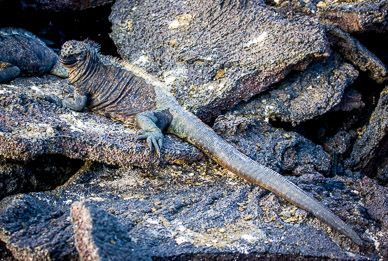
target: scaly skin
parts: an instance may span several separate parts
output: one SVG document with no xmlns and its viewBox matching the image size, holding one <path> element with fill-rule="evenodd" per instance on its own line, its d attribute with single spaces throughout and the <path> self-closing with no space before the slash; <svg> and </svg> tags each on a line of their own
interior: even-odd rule
<svg viewBox="0 0 388 261">
<path fill-rule="evenodd" d="M 209 127 L 200 121 L 196 116 L 182 108 L 168 91 L 163 84 L 140 69 L 130 65 L 125 65 L 99 54 L 96 44 L 89 41 L 84 42 L 70 41 L 64 44 L 61 51 L 60 61 L 68 70 L 70 82 L 75 85 L 74 99 L 66 99 L 50 98 L 50 100 L 74 110 L 81 111 L 86 107 L 91 110 L 106 116 L 119 119 L 127 122 L 133 120 L 135 115 L 137 125 L 142 129 L 139 139 L 146 139 L 151 149 L 154 148 L 159 155 L 163 140 L 162 130 L 171 133 L 189 142 L 201 150 L 219 164 L 234 173 L 252 183 L 264 187 L 299 207 L 311 213 L 351 239 L 358 245 L 362 245 L 362 241 L 353 230 L 327 208 L 309 196 L 298 187 L 279 174 L 268 168 L 259 164 L 243 154 L 222 139 Z"/>
</svg>

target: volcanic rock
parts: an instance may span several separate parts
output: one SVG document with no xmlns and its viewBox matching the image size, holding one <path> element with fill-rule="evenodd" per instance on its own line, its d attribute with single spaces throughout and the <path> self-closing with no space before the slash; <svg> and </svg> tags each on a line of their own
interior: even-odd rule
<svg viewBox="0 0 388 261">
<path fill-rule="evenodd" d="M 285 77 L 291 70 L 304 68 L 312 60 L 329 56 L 328 43 L 323 30 L 316 20 L 306 17 L 290 18 L 257 1 L 242 1 L 234 0 L 225 2 L 220 0 L 204 1 L 149 1 L 117 0 L 113 6 L 110 18 L 112 25 L 111 37 L 115 43 L 122 58 L 145 69 L 165 82 L 182 105 L 205 121 L 209 121 L 222 111 L 267 89 L 272 84 Z"/>
<path fill-rule="evenodd" d="M 384 168 L 380 168 L 381 172 L 377 171 L 379 166 L 386 166 L 388 159 L 388 86 L 383 89 L 380 95 L 380 97 L 376 107 L 370 118 L 369 123 L 363 127 L 363 132 L 359 138 L 355 141 L 352 152 L 349 159 L 346 160 L 345 165 L 353 170 L 361 171 L 362 173 L 373 177 L 375 176 L 386 184 L 388 176 Z"/>
<path fill-rule="evenodd" d="M 345 88 L 349 85 L 354 82 L 358 75 L 358 71 L 352 66 L 342 60 L 338 54 L 334 54 L 329 58 L 322 62 L 316 62 L 310 65 L 305 71 L 296 73 L 288 77 L 278 84 L 274 85 L 272 90 L 264 94 L 257 95 L 258 97 L 247 103 L 240 104 L 233 110 L 238 114 L 244 113 L 257 115 L 259 117 L 267 120 L 271 119 L 275 120 L 279 119 L 284 122 L 290 122 L 294 125 L 298 124 L 324 114 L 339 104 L 343 96 Z"/>
<path fill-rule="evenodd" d="M 33 160 L 42 155 L 62 155 L 72 159 L 89 160 L 124 166 L 133 165 L 144 165 L 163 163 L 177 163 L 197 161 L 203 159 L 203 154 L 196 148 L 172 136 L 167 136 L 162 151 L 163 156 L 160 160 L 155 154 L 149 150 L 144 141 L 137 141 L 136 129 L 132 127 L 127 127 L 123 124 L 95 114 L 87 113 L 78 113 L 37 98 L 43 95 L 52 95 L 58 97 L 63 97 L 63 92 L 72 92 L 72 87 L 66 81 L 53 76 L 48 76 L 41 78 L 30 78 L 18 79 L 7 85 L 0 85 L 0 156 L 6 159 L 21 161 Z"/>
<path fill-rule="evenodd" d="M 108 4 L 113 2 L 113 0 L 65 0 L 67 1 L 59 0 L 20 0 L 21 4 L 23 8 L 28 9 L 33 9 L 37 11 L 41 11 L 58 12 L 67 11 L 82 10 L 96 7 Z"/>
<path fill-rule="evenodd" d="M 151 169 L 129 168 L 112 168 L 98 164 L 87 164 L 64 185 L 52 191 L 17 195 L 8 197 L 0 203 L 0 238 L 16 258 L 34 260 L 70 260 L 78 258 L 75 239 L 87 230 L 92 239 L 89 243 L 95 242 L 93 249 L 97 249 L 100 257 L 109 251 L 108 246 L 119 249 L 126 244 L 138 256 L 153 258 L 195 258 L 210 259 L 221 256 L 228 258 L 254 258 L 272 256 L 280 258 L 325 258 L 348 259 L 376 258 L 377 254 L 372 245 L 367 252 L 361 251 L 347 238 L 334 231 L 325 224 L 310 215 L 261 188 L 247 183 L 224 169 L 212 163 L 201 163 L 181 166 L 174 165 Z M 359 197 L 346 187 L 355 180 L 346 181 L 314 175 L 304 175 L 300 177 L 293 177 L 292 181 L 309 193 L 318 198 L 362 235 L 366 229 L 375 227 L 360 210 Z M 72 212 L 74 227 L 70 222 L 70 208 Z M 115 252 L 112 257 L 120 254 Z M 306 241 L 306 234 L 310 235 Z M 87 229 L 83 230 L 80 225 Z"/>
</svg>

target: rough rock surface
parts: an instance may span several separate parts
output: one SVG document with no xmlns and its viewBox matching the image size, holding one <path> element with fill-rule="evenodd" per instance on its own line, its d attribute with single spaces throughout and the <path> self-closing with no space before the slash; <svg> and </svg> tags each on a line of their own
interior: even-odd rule
<svg viewBox="0 0 388 261">
<path fill-rule="evenodd" d="M 319 9 L 318 14 L 320 20 L 326 21 L 331 23 L 346 31 L 351 33 L 358 32 L 374 31 L 375 32 L 388 32 L 388 0 L 353 0 L 349 1 L 345 0 L 342 4 L 325 5 L 321 4 L 322 8 Z"/>
<path fill-rule="evenodd" d="M 366 32 L 370 31 L 377 32 L 386 32 L 388 29 L 388 0 L 310 0 L 306 1 L 300 0 L 266 0 L 266 3 L 275 7 L 287 10 L 293 10 L 294 12 L 317 17 L 323 22 L 332 24 L 337 26 L 343 30 L 353 33 L 358 32 Z"/>
<path fill-rule="evenodd" d="M 341 54 L 343 58 L 347 60 L 357 67 L 360 70 L 368 73 L 370 77 L 380 83 L 388 79 L 388 68 L 376 55 L 371 52 L 363 45 L 356 39 L 349 34 L 334 26 L 330 25 L 326 25 L 325 27 L 330 41 L 334 48 Z"/>
<path fill-rule="evenodd" d="M 386 184 L 388 180 L 388 175 L 384 168 L 380 171 L 376 170 L 378 166 L 386 166 L 388 159 L 388 86 L 383 89 L 380 95 L 380 97 L 376 107 L 369 120 L 368 126 L 364 126 L 362 135 L 355 141 L 352 152 L 349 159 L 346 159 L 345 166 L 354 170 L 361 171 L 364 175 L 374 176 L 376 175 L 379 180 Z"/>
<path fill-rule="evenodd" d="M 242 100 L 247 100 L 256 94 L 265 90 L 272 84 L 285 77 L 291 70 L 304 68 L 311 60 L 328 56 L 328 43 L 323 30 L 316 20 L 306 17 L 288 18 L 258 1 L 223 1 L 219 0 L 205 1 L 151 1 L 117 0 L 113 6 L 110 18 L 112 25 L 111 37 L 115 43 L 122 58 L 145 69 L 167 83 L 178 100 L 185 108 L 193 112 L 203 120 L 208 121 L 218 115 L 222 110 L 230 108 Z"/>
<path fill-rule="evenodd" d="M 13 28 L 4 28 L 0 30 L 0 62 L 6 62 L 18 67 L 22 75 L 41 75 L 51 71 L 51 69 L 55 68 L 54 73 L 59 76 L 66 77 L 67 73 L 63 67 L 59 65 L 58 56 L 50 49 L 41 40 L 31 33 L 23 29 Z"/>
<path fill-rule="evenodd" d="M 72 159 L 89 160 L 124 166 L 133 165 L 144 165 L 164 163 L 194 162 L 203 159 L 203 154 L 196 148 L 172 136 L 167 136 L 162 152 L 164 156 L 159 160 L 157 156 L 151 152 L 143 141 L 137 141 L 136 129 L 124 126 L 123 124 L 95 114 L 87 113 L 77 113 L 36 98 L 37 95 L 48 94 L 59 97 L 63 97 L 63 92 L 72 90 L 71 86 L 66 81 L 53 76 L 46 76 L 42 78 L 32 78 L 18 79 L 8 84 L 0 85 L 0 156 L 6 159 L 22 161 L 32 160 L 41 155 L 63 155 Z"/>
<path fill-rule="evenodd" d="M 322 147 L 316 145 L 299 134 L 292 132 L 287 132 L 280 129 L 275 129 L 261 119 L 250 116 L 245 116 L 233 114 L 227 114 L 227 116 L 219 116 L 216 120 L 213 129 L 226 140 L 235 146 L 244 153 L 261 164 L 266 165 L 277 172 L 298 175 L 309 173 L 315 173 L 328 174 L 330 167 L 330 156 L 324 151 Z"/>
<path fill-rule="evenodd" d="M 339 104 L 343 96 L 345 88 L 349 85 L 354 82 L 358 75 L 358 71 L 353 68 L 350 64 L 346 63 L 340 58 L 338 54 L 334 54 L 325 61 L 312 63 L 304 72 L 298 72 L 288 77 L 278 84 L 274 85 L 272 90 L 264 94 L 259 95 L 258 97 L 247 103 L 240 104 L 233 110 L 238 114 L 245 113 L 254 114 L 266 120 L 271 119 L 275 120 L 279 119 L 284 122 L 290 122 L 294 125 L 298 124 L 324 114 Z"/>
<path fill-rule="evenodd" d="M 386 186 L 382 186 L 378 185 L 375 181 L 367 177 L 364 177 L 361 184 L 361 195 L 363 196 L 362 201 L 364 205 L 367 209 L 369 214 L 372 218 L 380 223 L 381 228 L 381 232 L 376 234 L 376 240 L 377 238 L 376 246 L 381 252 L 381 256 L 388 257 L 388 189 Z"/>
<path fill-rule="evenodd" d="M 65 0 L 67 1 L 59 0 L 20 0 L 21 4 L 23 8 L 29 9 L 33 9 L 39 11 L 47 11 L 54 12 L 74 10 L 82 10 L 96 7 L 108 4 L 113 2 L 115 0 Z"/>
<path fill-rule="evenodd" d="M 71 221 L 73 224 L 75 243 L 76 248 L 79 254 L 81 260 L 153 260 L 149 257 L 144 257 L 136 254 L 137 250 L 135 244 L 128 235 L 128 231 L 132 226 L 127 224 L 127 226 L 122 224 L 115 215 L 108 213 L 92 204 L 83 202 L 74 202 L 71 206 Z"/>
<path fill-rule="evenodd" d="M 267 191 L 247 183 L 221 168 L 211 163 L 203 163 L 181 166 L 166 166 L 155 169 L 124 168 L 116 169 L 96 164 L 86 165 L 63 186 L 52 191 L 17 195 L 8 197 L 0 203 L 0 237 L 15 256 L 23 254 L 22 259 L 38 260 L 45 254 L 45 259 L 56 260 L 77 258 L 73 232 L 80 233 L 79 228 L 72 228 L 69 219 L 71 205 L 77 200 L 85 203 L 92 219 L 91 233 L 94 238 L 99 253 L 106 253 L 115 241 L 119 248 L 124 237 L 126 243 L 133 243 L 132 248 L 143 257 L 188 259 L 198 257 L 208 260 L 221 255 L 227 258 L 255 258 L 267 256 L 309 258 L 359 259 L 368 257 L 375 260 L 378 256 L 368 232 L 373 229 L 377 233 L 382 230 L 367 215 L 364 208 L 358 203 L 360 197 L 352 192 L 357 182 L 351 178 L 327 178 L 317 175 L 305 175 L 291 180 L 320 200 L 354 228 L 365 239 L 366 246 L 361 251 L 347 238 L 332 230 L 326 225 L 305 212 L 281 200 Z M 117 235 L 114 240 L 109 233 L 105 233 L 107 240 L 99 236 L 107 216 L 113 219 L 106 227 L 112 226 L 116 230 L 125 228 L 128 234 Z M 100 221 L 93 221 L 93 217 L 101 217 Z"/>
</svg>

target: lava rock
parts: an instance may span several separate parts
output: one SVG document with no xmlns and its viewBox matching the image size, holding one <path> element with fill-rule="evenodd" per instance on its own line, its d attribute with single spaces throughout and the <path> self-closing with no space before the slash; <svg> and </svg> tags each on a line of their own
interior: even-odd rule
<svg viewBox="0 0 388 261">
<path fill-rule="evenodd" d="M 341 54 L 343 58 L 347 60 L 357 67 L 360 70 L 368 73 L 370 77 L 380 83 L 388 79 L 388 69 L 386 65 L 377 57 L 372 53 L 363 45 L 356 39 L 349 34 L 334 26 L 330 25 L 326 25 L 325 27 L 329 38 L 334 49 L 335 49 Z"/>
<path fill-rule="evenodd" d="M 61 66 L 58 60 L 58 56 L 50 49 L 46 46 L 44 42 L 31 33 L 23 29 L 13 28 L 4 28 L 0 30 L 0 62 L 6 62 L 18 67 L 20 70 L 22 75 L 41 75 L 52 71 L 52 74 L 65 78 L 68 76 L 65 68 Z"/>
<path fill-rule="evenodd" d="M 9 196 L 0 203 L 0 238 L 18 259 L 23 253 L 23 259 L 38 260 L 43 251 L 51 261 L 77 257 L 75 238 L 87 232 L 78 226 L 91 224 L 90 234 L 100 257 L 109 252 L 107 248 L 114 241 L 118 247 L 128 245 L 139 256 L 165 259 L 201 257 L 207 259 L 219 257 L 232 258 L 277 256 L 283 258 L 297 258 L 376 259 L 377 253 L 371 243 L 367 251 L 360 251 L 349 239 L 339 234 L 317 219 L 259 187 L 249 184 L 222 168 L 211 162 L 180 166 L 174 165 L 152 169 L 128 168 L 113 168 L 98 164 L 90 164 L 84 167 L 64 185 L 52 191 Z M 311 194 L 317 197 L 361 234 L 370 227 L 369 220 L 357 209 L 362 208 L 358 202 L 360 198 L 349 190 L 341 180 L 314 175 L 304 175 L 300 177 L 293 177 L 292 181 Z M 69 221 L 70 208 L 73 216 L 73 229 Z M 356 182 L 349 180 L 349 185 Z M 84 202 L 79 205 L 76 201 Z M 78 205 L 81 209 L 75 209 Z"/>
<path fill-rule="evenodd" d="M 362 201 L 364 205 L 367 209 L 369 215 L 380 223 L 382 227 L 381 233 L 376 234 L 375 237 L 381 251 L 380 255 L 382 259 L 388 258 L 388 187 L 379 185 L 374 180 L 364 176 L 361 186 Z"/>
<path fill-rule="evenodd" d="M 364 107 L 366 105 L 365 104 L 362 100 L 362 95 L 356 90 L 352 88 L 347 88 L 340 102 L 340 103 L 330 110 L 332 112 L 339 112 L 337 111 L 349 112 L 356 109 L 360 109 Z"/>
<path fill-rule="evenodd" d="M 376 176 L 376 178 L 386 184 L 388 180 L 387 177 L 387 173 L 383 171 L 380 173 L 376 172 L 379 166 L 386 166 L 387 162 L 388 154 L 388 85 L 382 91 L 377 105 L 370 118 L 368 125 L 364 127 L 362 135 L 355 141 L 350 157 L 345 162 L 346 167 L 356 171 L 360 171 L 364 174 L 372 177 Z"/>
<path fill-rule="evenodd" d="M 375 32 L 388 32 L 388 0 L 355 0 L 354 3 L 346 1 L 342 4 L 329 4 L 327 5 L 321 4 L 321 8 L 318 9 L 318 16 L 320 20 L 329 22 L 337 26 L 343 30 L 351 33 L 372 31 Z M 324 4 L 327 1 L 323 1 Z"/>
<path fill-rule="evenodd" d="M 323 29 L 316 20 L 306 17 L 290 18 L 257 1 L 242 1 L 235 0 L 226 2 L 221 0 L 203 1 L 149 1 L 117 0 L 113 6 L 110 18 L 112 25 L 111 37 L 115 43 L 122 58 L 129 62 L 141 67 L 158 77 L 166 83 L 183 107 L 194 113 L 206 122 L 219 115 L 221 111 L 230 108 L 243 100 L 247 100 L 253 96 L 267 89 L 272 84 L 285 77 L 291 70 L 304 68 L 312 60 L 328 56 L 329 52 L 327 40 Z"/>
<path fill-rule="evenodd" d="M 221 115 L 216 120 L 213 127 L 216 132 L 226 140 L 248 156 L 263 165 L 265 165 L 278 172 L 296 175 L 300 175 L 308 173 L 314 173 L 329 174 L 331 157 L 324 151 L 322 147 L 317 145 L 300 135 L 294 132 L 287 132 L 283 130 L 274 128 L 264 121 L 251 116 L 246 116 L 231 114 L 225 116 Z"/>
<path fill-rule="evenodd" d="M 305 71 L 296 73 L 291 76 L 284 79 L 281 83 L 274 85 L 272 90 L 264 94 L 258 95 L 258 97 L 247 103 L 240 104 L 233 110 L 238 114 L 246 113 L 249 114 L 254 114 L 261 118 L 266 119 L 280 120 L 284 122 L 290 122 L 294 125 L 298 124 L 324 114 L 339 104 L 343 96 L 345 88 L 349 85 L 354 82 L 358 75 L 358 71 L 352 66 L 341 59 L 338 54 L 334 54 L 329 58 L 322 62 L 316 62 L 308 67 Z"/>
<path fill-rule="evenodd" d="M 43 11 L 56 12 L 69 11 L 82 10 L 96 7 L 101 6 L 112 3 L 114 1 L 112 0 L 65 0 L 67 1 L 59 0 L 20 0 L 21 4 L 24 9 L 33 9 L 37 11 Z"/>
<path fill-rule="evenodd" d="M 71 206 L 71 220 L 73 224 L 75 244 L 81 260 L 152 260 L 151 257 L 136 255 L 136 247 L 128 235 L 129 227 L 122 224 L 115 215 L 106 212 L 90 203 L 80 202 L 74 202 Z"/>
<path fill-rule="evenodd" d="M 77 260 L 77 253 L 74 247 L 74 241 L 71 223 L 68 220 L 68 211 L 61 210 L 61 206 L 53 205 L 54 200 L 45 201 L 29 195 L 21 194 L 11 198 L 3 199 L 0 203 L 0 225 L 1 227 L 0 238 L 6 245 L 7 249 L 11 251 L 13 256 L 19 260 Z"/>
<path fill-rule="evenodd" d="M 351 33 L 364 32 L 386 32 L 388 29 L 388 0 L 347 0 L 343 1 L 323 0 L 311 0 L 307 1 L 299 0 L 266 0 L 266 3 L 270 5 L 287 11 L 291 10 L 296 13 L 317 17 L 321 22 L 333 24 L 343 30 Z"/>
<path fill-rule="evenodd" d="M 62 155 L 72 159 L 89 160 L 124 166 L 131 165 L 140 165 L 145 166 L 151 164 L 193 162 L 203 159 L 203 154 L 193 146 L 173 136 L 167 136 L 162 152 L 163 157 L 159 159 L 156 154 L 150 151 L 144 141 L 137 141 L 136 129 L 127 127 L 123 124 L 95 114 L 87 113 L 77 113 L 37 98 L 38 96 L 47 95 L 62 97 L 64 91 L 72 92 L 72 87 L 65 81 L 50 75 L 42 78 L 32 78 L 18 79 L 10 84 L 0 86 L 0 128 L 0 156 L 10 160 L 25 161 L 36 159 L 39 155 Z"/>
</svg>

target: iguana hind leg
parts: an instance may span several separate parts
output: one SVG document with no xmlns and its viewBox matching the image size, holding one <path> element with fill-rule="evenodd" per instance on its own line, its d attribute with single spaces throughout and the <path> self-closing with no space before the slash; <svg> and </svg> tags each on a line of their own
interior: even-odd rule
<svg viewBox="0 0 388 261">
<path fill-rule="evenodd" d="M 168 127 L 172 119 L 172 115 L 166 110 L 162 111 L 148 111 L 140 113 L 136 115 L 136 122 L 139 128 L 140 128 L 139 135 L 138 139 L 143 139 L 147 140 L 147 143 L 150 149 L 151 150 L 155 149 L 155 151 L 160 158 L 160 151 L 162 147 L 163 143 L 164 136 L 162 132 L 164 130 Z"/>
</svg>

